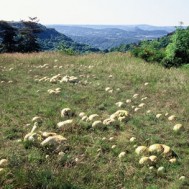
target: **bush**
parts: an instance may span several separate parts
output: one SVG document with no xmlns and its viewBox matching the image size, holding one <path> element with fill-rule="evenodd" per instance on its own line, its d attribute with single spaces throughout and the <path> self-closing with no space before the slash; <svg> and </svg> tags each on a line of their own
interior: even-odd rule
<svg viewBox="0 0 189 189">
<path fill-rule="evenodd" d="M 183 65 L 189 63 L 189 26 L 187 29 L 177 28 L 176 32 L 172 35 L 171 39 L 171 43 L 167 46 L 166 51 L 166 55 L 164 59 L 163 58 L 162 63 L 164 66 L 169 68 L 175 66 L 173 67 L 178 67 Z"/>
<path fill-rule="evenodd" d="M 164 51 L 162 50 L 157 50 L 153 48 L 149 47 L 145 47 L 141 46 L 143 47 L 137 47 L 132 50 L 132 54 L 137 57 L 141 58 L 147 61 L 148 62 L 159 62 L 163 59 L 165 55 L 164 56 Z"/>
</svg>

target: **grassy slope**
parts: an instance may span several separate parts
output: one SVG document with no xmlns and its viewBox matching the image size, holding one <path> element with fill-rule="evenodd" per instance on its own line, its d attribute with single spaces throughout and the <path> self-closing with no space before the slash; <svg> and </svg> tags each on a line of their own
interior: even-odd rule
<svg viewBox="0 0 189 189">
<path fill-rule="evenodd" d="M 10 163 L 6 173 L 0 176 L 0 188 L 73 188 L 88 188 L 92 189 L 101 188 L 146 188 L 150 189 L 161 188 L 189 188 L 189 182 L 179 182 L 178 178 L 184 174 L 189 179 L 189 150 L 188 129 L 189 119 L 189 70 L 174 69 L 167 70 L 157 65 L 148 64 L 139 59 L 133 58 L 126 54 L 112 54 L 100 55 L 94 54 L 82 56 L 67 56 L 56 53 L 40 53 L 38 54 L 6 54 L 0 55 L 0 81 L 7 81 L 0 84 L 0 129 L 0 158 L 8 158 Z M 77 113 L 84 111 L 89 115 L 95 113 L 100 114 L 100 119 L 104 119 L 120 108 L 116 107 L 116 102 L 132 98 L 136 92 L 140 96 L 125 108 L 132 114 L 130 121 L 126 124 L 122 124 L 120 129 L 110 128 L 106 130 L 90 129 L 90 123 L 79 122 L 78 116 L 73 119 L 77 122 L 72 126 L 62 131 L 57 130 L 56 124 L 61 121 L 60 114 L 61 109 L 68 107 L 72 109 Z M 36 147 L 26 148 L 23 143 L 18 143 L 17 139 L 21 139 L 31 130 L 32 126 L 24 126 L 36 115 L 40 115 L 43 119 L 42 131 L 52 131 L 64 135 L 68 140 L 69 149 L 66 153 L 64 160 L 59 161 L 56 155 Z M 134 152 L 134 145 L 128 141 L 133 136 L 137 138 L 136 145 L 150 145 L 154 143 L 163 143 L 170 146 L 179 156 L 179 161 L 175 164 L 168 163 L 163 159 L 157 163 L 157 167 L 164 166 L 166 170 L 165 175 L 156 175 L 156 168 L 151 172 L 146 166 L 142 167 L 138 164 L 139 158 Z M 59 73 L 63 76 L 68 75 L 78 76 L 81 81 L 89 81 L 86 85 L 79 84 L 75 85 L 69 83 L 55 84 L 48 82 L 34 82 L 34 76 L 38 75 L 39 77 L 52 76 Z M 167 112 L 176 115 L 177 119 L 171 122 L 164 117 L 160 119 L 154 118 L 157 113 L 165 114 Z M 139 112 L 134 112 L 131 106 L 141 104 L 140 98 L 147 96 L 146 104 Z M 176 123 L 182 123 L 186 129 L 180 133 L 174 133 L 172 129 Z M 48 89 L 62 87 L 61 95 L 48 95 Z M 112 87 L 115 91 L 111 95 L 105 91 L 105 87 Z M 121 160 L 117 157 L 121 151 L 126 151 L 126 156 Z M 35 67 L 46 63 L 50 65 L 48 69 L 43 69 Z M 103 136 L 107 138 L 114 136 L 114 141 L 102 140 Z M 152 114 L 147 115 L 146 110 L 151 110 Z M 115 149 L 110 149 L 113 144 L 117 145 Z M 144 86 L 144 82 L 149 82 L 149 86 Z M 62 69 L 53 67 L 63 65 Z M 75 158 L 79 159 L 79 163 L 75 163 Z M 14 83 L 7 83 L 10 79 Z M 114 78 L 109 78 L 110 73 Z M 46 154 L 51 155 L 46 159 Z M 88 68 L 91 64 L 94 68 Z M 7 71 L 12 67 L 13 71 Z M 119 87 L 120 91 L 115 90 Z M 96 151 L 100 148 L 100 152 Z"/>
</svg>

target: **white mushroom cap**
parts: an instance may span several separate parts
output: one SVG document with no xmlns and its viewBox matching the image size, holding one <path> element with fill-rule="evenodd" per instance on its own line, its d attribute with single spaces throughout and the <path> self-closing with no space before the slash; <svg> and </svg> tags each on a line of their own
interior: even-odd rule
<svg viewBox="0 0 189 189">
<path fill-rule="evenodd" d="M 3 168 L 7 166 L 8 164 L 8 160 L 6 159 L 1 159 L 0 162 L 0 168 Z"/>
<path fill-rule="evenodd" d="M 177 117 L 174 115 L 172 115 L 168 117 L 168 120 L 171 121 L 175 119 Z"/>
<path fill-rule="evenodd" d="M 153 155 L 148 158 L 153 162 L 157 162 L 157 156 Z"/>
<path fill-rule="evenodd" d="M 97 114 L 94 114 L 90 115 L 88 119 L 90 120 L 88 121 L 93 121 L 94 119 L 99 118 L 99 115 Z"/>
<path fill-rule="evenodd" d="M 157 113 L 156 118 L 160 118 L 162 115 L 163 114 L 158 114 Z"/>
<path fill-rule="evenodd" d="M 164 149 L 161 144 L 155 144 L 151 145 L 148 149 L 150 153 L 151 152 L 159 153 L 163 152 Z"/>
<path fill-rule="evenodd" d="M 116 145 L 112 145 L 111 149 L 112 147 L 112 149 L 116 148 Z"/>
<path fill-rule="evenodd" d="M 118 156 L 120 159 L 124 157 L 125 157 L 126 153 L 125 152 L 121 152 Z"/>
<path fill-rule="evenodd" d="M 177 132 L 183 129 L 183 125 L 181 124 L 176 124 L 173 128 L 174 131 Z"/>
<path fill-rule="evenodd" d="M 125 105 L 123 102 L 119 101 L 120 102 L 115 103 L 116 106 L 121 108 L 122 107 L 126 106 Z"/>
<path fill-rule="evenodd" d="M 173 158 L 168 161 L 171 163 L 176 163 L 177 161 L 177 159 L 175 158 Z"/>
<path fill-rule="evenodd" d="M 79 113 L 79 117 L 81 117 L 81 118 L 85 116 L 86 114 L 84 112 L 80 112 L 82 113 Z"/>
<path fill-rule="evenodd" d="M 102 121 L 98 120 L 99 121 L 94 121 L 92 125 L 93 128 L 101 128 L 103 125 Z"/>
<path fill-rule="evenodd" d="M 132 102 L 131 99 L 127 99 L 126 102 L 127 103 L 131 103 Z"/>
<path fill-rule="evenodd" d="M 179 179 L 181 181 L 183 181 L 187 178 L 185 176 L 181 176 Z"/>
<path fill-rule="evenodd" d="M 71 118 L 70 120 L 68 120 L 57 123 L 58 128 L 62 128 L 72 125 L 73 121 Z"/>
<path fill-rule="evenodd" d="M 142 107 L 145 106 L 145 103 L 142 103 L 138 105 L 138 107 Z"/>
<path fill-rule="evenodd" d="M 141 154 L 148 152 L 148 148 L 145 146 L 138 146 L 135 150 L 136 154 L 140 155 Z"/>
<path fill-rule="evenodd" d="M 65 118 L 63 117 L 69 117 L 73 116 L 73 113 L 70 108 L 65 108 L 63 109 L 62 109 L 61 113 L 61 117 Z"/>
<path fill-rule="evenodd" d="M 139 95 L 140 94 L 135 94 L 134 93 L 133 98 L 137 98 Z"/>
<path fill-rule="evenodd" d="M 165 172 L 165 168 L 162 166 L 158 168 L 157 173 L 160 174 L 164 173 Z"/>
<path fill-rule="evenodd" d="M 163 148 L 163 154 L 168 156 L 171 155 L 172 151 L 170 147 L 166 145 L 162 144 L 161 144 Z"/>
<path fill-rule="evenodd" d="M 139 164 L 144 165 L 146 165 L 147 163 L 147 165 L 151 163 L 151 161 L 149 157 L 143 157 L 139 160 Z"/>
<path fill-rule="evenodd" d="M 46 146 L 56 146 L 62 143 L 63 141 L 64 143 L 67 139 L 64 137 L 60 135 L 54 135 L 56 136 L 51 136 L 47 138 L 43 141 L 41 142 L 41 146 L 45 147 Z"/>
<path fill-rule="evenodd" d="M 131 137 L 130 140 L 130 142 L 133 142 L 137 139 L 135 137 Z"/>
<path fill-rule="evenodd" d="M 42 118 L 38 116 L 36 116 L 32 118 L 32 122 L 36 122 L 41 123 L 42 122 Z"/>
</svg>

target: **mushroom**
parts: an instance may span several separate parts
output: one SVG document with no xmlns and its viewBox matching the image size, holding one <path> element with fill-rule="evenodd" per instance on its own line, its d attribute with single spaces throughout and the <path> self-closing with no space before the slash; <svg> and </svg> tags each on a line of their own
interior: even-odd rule
<svg viewBox="0 0 189 189">
<path fill-rule="evenodd" d="M 171 163 L 176 163 L 177 161 L 177 159 L 175 158 L 173 158 L 168 161 Z"/>
<path fill-rule="evenodd" d="M 42 118 L 38 116 L 36 116 L 32 118 L 32 122 L 42 123 Z"/>
<path fill-rule="evenodd" d="M 68 120 L 61 122 L 57 123 L 58 128 L 60 128 L 60 129 L 65 127 L 70 126 L 72 125 L 73 121 L 71 118 L 70 120 Z"/>
<path fill-rule="evenodd" d="M 162 115 L 163 114 L 158 114 L 157 113 L 156 118 L 160 118 Z"/>
<path fill-rule="evenodd" d="M 116 105 L 116 106 L 120 108 L 125 106 L 126 105 L 122 102 L 120 101 L 114 104 Z"/>
<path fill-rule="evenodd" d="M 148 152 L 148 148 L 145 146 L 138 146 L 135 150 L 136 154 L 141 155 L 139 154 L 143 154 L 147 152 Z"/>
<path fill-rule="evenodd" d="M 86 114 L 84 112 L 80 112 L 82 113 L 79 113 L 79 117 L 81 117 L 81 118 L 85 116 Z"/>
<path fill-rule="evenodd" d="M 151 163 L 151 161 L 149 157 L 143 157 L 139 160 L 139 164 L 143 165 L 147 165 Z"/>
<path fill-rule="evenodd" d="M 103 123 L 103 124 L 107 126 L 111 125 L 115 125 L 116 122 L 115 119 L 108 118 L 104 120 Z"/>
<path fill-rule="evenodd" d="M 137 106 L 140 107 L 140 108 L 146 105 L 144 104 L 146 103 L 142 103 Z"/>
<path fill-rule="evenodd" d="M 147 99 L 147 97 L 144 97 L 140 100 L 143 101 Z"/>
<path fill-rule="evenodd" d="M 165 172 L 165 168 L 162 166 L 158 168 L 157 173 L 159 174 L 163 174 Z"/>
<path fill-rule="evenodd" d="M 135 108 L 134 111 L 136 112 L 141 109 L 139 108 Z"/>
<path fill-rule="evenodd" d="M 8 160 L 6 159 L 1 159 L 0 162 L 0 168 L 3 168 L 7 166 L 8 164 Z"/>
<path fill-rule="evenodd" d="M 172 151 L 170 147 L 166 145 L 162 144 L 163 150 L 163 154 L 167 156 L 168 156 L 172 155 Z"/>
<path fill-rule="evenodd" d="M 127 103 L 131 103 L 132 102 L 131 99 L 127 99 L 126 102 Z"/>
<path fill-rule="evenodd" d="M 131 137 L 130 140 L 130 142 L 133 142 L 137 139 L 135 137 Z"/>
<path fill-rule="evenodd" d="M 70 108 L 66 108 L 62 109 L 61 113 L 61 117 L 65 118 L 66 117 L 72 117 L 74 114 L 71 110 Z"/>
<path fill-rule="evenodd" d="M 147 110 L 146 113 L 149 114 L 151 113 L 151 110 Z"/>
<path fill-rule="evenodd" d="M 176 124 L 173 128 L 174 131 L 177 132 L 183 129 L 183 125 L 181 124 Z"/>
<path fill-rule="evenodd" d="M 148 158 L 152 161 L 150 162 L 154 162 L 153 163 L 157 162 L 157 156 L 153 155 Z"/>
<path fill-rule="evenodd" d="M 97 114 L 94 114 L 90 115 L 88 119 L 90 120 L 88 121 L 93 121 L 95 119 L 99 117 L 99 115 Z"/>
<path fill-rule="evenodd" d="M 125 157 L 126 153 L 125 152 L 121 152 L 118 156 L 120 159 L 124 157 Z"/>
<path fill-rule="evenodd" d="M 88 116 L 83 116 L 81 120 L 84 121 L 88 121 Z"/>
<path fill-rule="evenodd" d="M 92 127 L 95 128 L 101 128 L 103 125 L 102 121 L 95 121 L 94 123 L 93 121 Z"/>
<path fill-rule="evenodd" d="M 187 178 L 185 176 L 181 176 L 179 179 L 181 181 L 183 181 Z"/>
<path fill-rule="evenodd" d="M 54 135 L 56 136 L 51 136 L 47 137 L 44 141 L 41 142 L 41 146 L 45 147 L 48 146 L 55 146 L 55 147 L 60 144 L 68 140 L 64 137 L 60 135 Z"/>
<path fill-rule="evenodd" d="M 46 138 L 50 136 L 54 136 L 58 134 L 57 133 L 49 132 L 41 132 L 42 137 Z"/>
<path fill-rule="evenodd" d="M 154 144 L 152 145 L 148 148 L 149 152 L 154 153 L 160 153 L 164 151 L 164 149 L 161 144 Z"/>
<path fill-rule="evenodd" d="M 112 145 L 111 149 L 112 147 L 112 149 L 116 148 L 116 145 Z"/>
<path fill-rule="evenodd" d="M 37 124 L 34 124 L 33 128 L 32 129 L 29 133 L 25 135 L 24 140 L 25 141 L 35 142 L 36 141 L 41 139 L 41 136 L 34 131 L 37 129 Z M 37 123 L 36 121 L 35 123 Z"/>
<path fill-rule="evenodd" d="M 172 115 L 168 117 L 168 120 L 171 121 L 175 119 L 177 117 L 174 115 Z"/>
<path fill-rule="evenodd" d="M 116 119 L 120 121 L 128 121 L 128 120 L 130 116 L 128 112 L 129 111 L 123 110 L 119 110 L 117 111 L 109 117 L 111 118 L 109 119 Z"/>
<path fill-rule="evenodd" d="M 133 98 L 137 98 L 139 95 L 140 94 L 135 94 L 134 93 Z"/>
</svg>

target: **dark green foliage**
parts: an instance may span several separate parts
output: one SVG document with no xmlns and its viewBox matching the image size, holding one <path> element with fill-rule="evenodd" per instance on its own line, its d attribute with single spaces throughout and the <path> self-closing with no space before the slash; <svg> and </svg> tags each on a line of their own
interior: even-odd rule
<svg viewBox="0 0 189 189">
<path fill-rule="evenodd" d="M 14 28 L 5 21 L 0 21 L 0 36 L 2 39 L 1 45 L 0 48 L 0 52 L 9 52 L 11 53 L 15 51 L 16 47 L 16 38 L 15 40 L 16 34 L 16 29 Z"/>
<path fill-rule="evenodd" d="M 110 52 L 115 52 L 113 51 L 120 52 L 126 52 L 133 49 L 135 45 L 136 47 L 136 44 L 121 44 L 121 45 L 117 47 L 113 47 L 111 50 L 110 48 Z"/>
<path fill-rule="evenodd" d="M 9 22 L 1 21 L 0 24 L 0 52 L 20 52 L 24 53 L 33 52 L 58 50 L 62 51 L 67 54 L 76 54 L 92 52 L 99 52 L 101 51 L 97 48 L 93 48 L 88 45 L 77 43 L 75 42 L 70 38 L 65 35 L 58 32 L 55 29 L 51 28 L 47 28 L 44 26 L 38 23 L 37 18 L 30 18 L 30 21 L 13 22 Z M 4 38 L 3 34 L 7 34 Z"/>
<path fill-rule="evenodd" d="M 71 41 L 65 41 L 61 42 L 61 40 L 58 44 L 56 49 L 59 51 L 60 51 L 66 54 L 71 55 L 83 53 L 96 52 L 100 52 L 100 50 L 96 48 L 93 48 L 87 45 L 81 44 Z"/>
<path fill-rule="evenodd" d="M 33 21 L 26 21 L 28 22 L 23 21 L 21 22 L 22 26 L 22 28 L 20 29 L 16 27 L 12 24 L 10 22 L 2 21 L 0 23 L 0 40 L 1 38 L 0 52 L 6 52 L 10 53 L 15 52 L 24 52 L 22 53 L 29 52 L 38 52 L 40 49 L 39 43 L 38 43 L 36 34 L 40 32 L 40 28 L 36 27 L 36 23 Z"/>
<path fill-rule="evenodd" d="M 164 59 L 162 61 L 163 65 L 168 68 L 173 66 L 178 67 L 184 64 L 185 64 L 189 63 L 189 26 L 187 29 L 177 28 L 177 29 L 173 36 L 172 34 L 171 41 L 171 43 L 167 46 L 166 51 L 166 55 Z"/>
<path fill-rule="evenodd" d="M 164 57 L 164 51 L 161 47 L 161 42 L 157 41 L 159 40 L 155 40 L 153 41 L 144 41 L 142 42 L 137 46 L 132 49 L 132 53 L 137 57 L 139 57 L 149 62 L 157 62 L 161 61 Z"/>
<path fill-rule="evenodd" d="M 40 46 L 37 40 L 37 36 L 36 34 L 40 32 L 41 32 L 40 28 L 36 27 L 36 23 L 34 22 L 29 21 L 27 22 L 22 22 L 24 27 L 20 30 L 19 35 L 19 42 L 18 51 L 21 52 L 36 52 L 40 51 Z"/>
<path fill-rule="evenodd" d="M 143 41 L 136 45 L 132 44 L 128 45 L 130 46 L 125 46 L 123 45 L 119 47 L 112 49 L 112 51 L 126 52 L 126 51 L 130 50 L 133 55 L 137 57 L 141 58 L 147 61 L 148 62 L 156 62 L 160 63 L 166 67 L 168 68 L 173 67 L 177 67 L 188 64 L 189 62 L 189 27 L 185 29 L 181 28 L 177 28 L 175 32 L 168 35 L 162 38 L 156 40 L 148 41 Z"/>
</svg>

